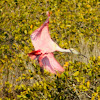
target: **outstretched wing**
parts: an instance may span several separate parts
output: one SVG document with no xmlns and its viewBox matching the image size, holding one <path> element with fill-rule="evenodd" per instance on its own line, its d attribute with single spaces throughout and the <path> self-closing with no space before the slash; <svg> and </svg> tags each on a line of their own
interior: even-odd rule
<svg viewBox="0 0 100 100">
<path fill-rule="evenodd" d="M 41 27 L 34 31 L 31 35 L 31 40 L 33 45 L 35 49 L 35 50 L 39 50 L 39 49 L 45 53 L 46 52 L 52 52 L 53 51 L 53 47 L 52 46 L 53 42 L 50 36 L 48 27 L 49 21 L 49 16 L 48 18 Z"/>
<path fill-rule="evenodd" d="M 42 59 L 41 61 L 44 68 L 48 71 L 52 73 L 55 73 L 56 75 L 56 71 L 61 72 L 65 71 L 64 70 L 62 66 L 58 63 L 54 57 L 53 53 L 47 53 L 49 54 L 45 54 L 45 55 Z"/>
</svg>

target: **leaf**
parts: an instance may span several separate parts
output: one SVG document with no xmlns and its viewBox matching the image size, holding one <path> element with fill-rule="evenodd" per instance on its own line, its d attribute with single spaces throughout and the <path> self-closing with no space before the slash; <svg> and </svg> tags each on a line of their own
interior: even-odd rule
<svg viewBox="0 0 100 100">
<path fill-rule="evenodd" d="M 95 98 L 97 95 L 98 94 L 94 92 L 92 95 L 92 96 L 91 100 L 95 100 Z M 98 98 L 98 100 L 99 100 L 99 99 Z"/>
<path fill-rule="evenodd" d="M 62 80 L 63 79 L 64 79 L 65 76 L 63 72 L 61 75 Z"/>
<path fill-rule="evenodd" d="M 72 75 L 77 76 L 79 75 L 79 71 L 77 71 Z"/>
<path fill-rule="evenodd" d="M 27 34 L 27 30 L 24 30 L 24 33 Z"/>
<path fill-rule="evenodd" d="M 90 81 L 87 82 L 87 86 L 89 89 L 90 85 Z"/>
<path fill-rule="evenodd" d="M 46 89 L 46 85 L 47 86 L 45 82 L 44 84 L 44 89 Z"/>
<path fill-rule="evenodd" d="M 75 77 L 75 79 L 78 81 L 76 82 L 80 82 L 79 77 Z"/>
</svg>

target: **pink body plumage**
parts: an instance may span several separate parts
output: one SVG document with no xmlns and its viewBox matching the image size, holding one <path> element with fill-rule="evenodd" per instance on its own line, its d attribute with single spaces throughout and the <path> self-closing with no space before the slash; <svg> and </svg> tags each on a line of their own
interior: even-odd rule
<svg viewBox="0 0 100 100">
<path fill-rule="evenodd" d="M 34 31 L 31 35 L 31 40 L 33 45 L 35 49 L 35 51 L 32 51 L 32 52 L 28 54 L 30 58 L 34 60 L 36 58 L 37 58 L 41 67 L 46 69 L 48 71 L 52 73 L 55 73 L 56 75 L 56 71 L 61 72 L 65 71 L 64 70 L 62 66 L 61 68 L 61 66 L 56 60 L 54 57 L 53 52 L 56 51 L 57 51 L 57 44 L 55 43 L 54 42 L 51 38 L 49 32 L 48 26 L 49 22 L 49 14 L 48 12 L 48 17 L 47 19 L 41 27 Z"/>
</svg>

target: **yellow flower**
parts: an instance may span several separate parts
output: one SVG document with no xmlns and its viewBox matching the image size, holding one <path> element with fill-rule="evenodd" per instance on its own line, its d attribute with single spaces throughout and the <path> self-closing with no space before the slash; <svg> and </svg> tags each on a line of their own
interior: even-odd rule
<svg viewBox="0 0 100 100">
<path fill-rule="evenodd" d="M 98 59 L 100 59 L 100 56 L 98 56 Z"/>
<path fill-rule="evenodd" d="M 69 64 L 69 62 L 65 62 L 64 66 L 66 66 L 66 68 Z"/>
<path fill-rule="evenodd" d="M 33 25 L 31 25 L 30 27 L 32 30 L 33 26 Z"/>
<path fill-rule="evenodd" d="M 88 5 L 87 4 L 87 8 L 90 8 L 92 6 Z"/>
</svg>

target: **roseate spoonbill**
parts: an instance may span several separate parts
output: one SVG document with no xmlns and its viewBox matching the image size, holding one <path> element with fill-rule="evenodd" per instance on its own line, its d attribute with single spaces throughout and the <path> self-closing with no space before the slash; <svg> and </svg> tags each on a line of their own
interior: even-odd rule
<svg viewBox="0 0 100 100">
<path fill-rule="evenodd" d="M 56 60 L 54 57 L 53 53 L 54 51 L 67 52 L 71 52 L 75 54 L 78 54 L 78 52 L 71 48 L 72 49 L 63 49 L 61 48 L 51 39 L 48 27 L 50 15 L 51 14 L 47 13 L 48 17 L 47 19 L 40 28 L 36 29 L 31 35 L 31 40 L 33 45 L 35 49 L 35 51 L 33 51 L 30 53 L 28 53 L 29 57 L 34 60 L 36 57 L 39 63 L 41 68 L 45 69 L 50 72 L 53 73 L 57 74 L 56 73 L 56 71 L 60 72 L 60 73 L 64 71 L 64 68 L 62 67 L 61 66 Z"/>
</svg>

